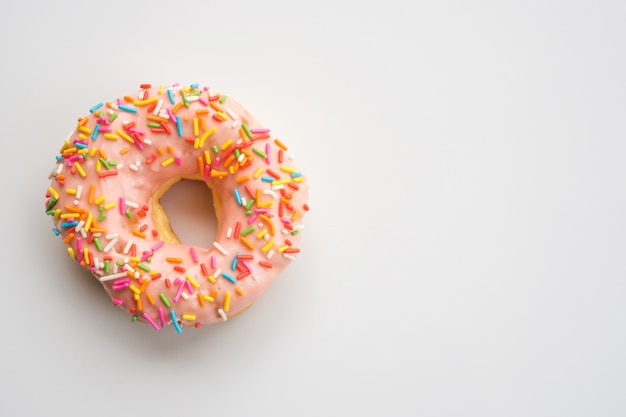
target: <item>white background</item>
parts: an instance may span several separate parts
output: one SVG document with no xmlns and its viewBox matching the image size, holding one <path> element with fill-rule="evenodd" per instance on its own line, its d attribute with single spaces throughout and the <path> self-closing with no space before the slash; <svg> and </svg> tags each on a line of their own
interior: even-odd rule
<svg viewBox="0 0 626 417">
<path fill-rule="evenodd" d="M 239 416 L 399 415 L 404 416 L 624 416 L 626 412 L 625 210 L 626 4 L 622 1 L 311 1 L 104 1 L 11 1 L 1 7 L 0 24 L 2 152 L 2 275 L 0 355 L 0 416 L 208 415 Z M 91 276 L 69 260 L 42 207 L 55 154 L 75 122 L 95 103 L 131 93 L 143 82 L 157 84 L 198 82 L 235 97 L 288 144 L 311 185 L 310 207 L 302 242 L 303 253 L 249 311 L 226 323 L 178 334 L 133 323 L 115 307 Z"/>
</svg>

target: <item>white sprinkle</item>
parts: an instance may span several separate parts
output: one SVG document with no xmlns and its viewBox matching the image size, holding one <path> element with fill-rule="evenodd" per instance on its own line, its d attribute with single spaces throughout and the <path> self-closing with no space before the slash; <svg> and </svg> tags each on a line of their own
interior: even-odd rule
<svg viewBox="0 0 626 417">
<path fill-rule="evenodd" d="M 252 276 L 253 280 L 257 281 L 259 279 L 257 275 L 254 275 Z"/>
<path fill-rule="evenodd" d="M 266 257 L 268 258 L 266 259 L 271 259 L 273 257 L 274 253 L 274 251 L 273 250 L 269 250 Z"/>
<path fill-rule="evenodd" d="M 84 226 L 85 222 L 86 221 L 82 220 L 76 225 L 75 230 L 75 232 L 80 232 Z"/>
<path fill-rule="evenodd" d="M 123 261 L 124 265 L 125 263 L 129 263 L 130 259 L 130 257 L 124 257 Z"/>
<path fill-rule="evenodd" d="M 207 90 L 208 94 L 209 97 L 213 97 L 215 95 L 212 89 L 212 88 L 209 87 Z"/>
<path fill-rule="evenodd" d="M 237 129 L 239 127 L 241 122 L 238 120 L 236 120 L 232 123 L 231 128 L 233 129 Z"/>
<path fill-rule="evenodd" d="M 184 292 L 181 292 L 181 297 L 186 300 L 189 300 L 189 296 L 186 292 L 182 291 Z"/>
<path fill-rule="evenodd" d="M 218 278 L 221 274 L 221 269 L 219 268 L 217 269 L 216 270 L 213 275 L 214 278 Z"/>
<path fill-rule="evenodd" d="M 131 267 L 127 262 L 125 265 L 124 263 L 124 267 L 127 268 L 125 269 L 133 273 L 135 272 L 135 269 Z"/>
<path fill-rule="evenodd" d="M 113 266 L 113 272 L 114 274 L 118 273 L 119 269 L 118 265 L 116 264 L 118 263 L 114 263 Z"/>
<path fill-rule="evenodd" d="M 129 240 L 126 244 L 123 250 L 123 254 L 128 254 L 129 251 L 132 245 L 132 240 Z"/>
<path fill-rule="evenodd" d="M 82 185 L 78 185 L 76 191 L 76 198 L 79 199 L 81 198 L 83 187 Z"/>
<path fill-rule="evenodd" d="M 106 253 L 108 253 L 118 241 L 118 239 L 113 239 L 103 248 L 103 252 Z"/>
<path fill-rule="evenodd" d="M 73 205 L 78 206 L 79 204 L 79 202 L 76 198 L 73 202 Z"/>
<path fill-rule="evenodd" d="M 159 99 L 155 108 L 152 114 L 155 116 L 160 112 L 163 102 L 163 100 L 161 99 Z"/>
<path fill-rule="evenodd" d="M 100 237 L 101 235 L 101 233 L 99 232 L 97 233 L 92 233 L 92 236 L 95 237 Z"/>
<path fill-rule="evenodd" d="M 242 204 L 242 206 L 246 206 L 247 202 L 246 198 L 243 196 L 241 196 Z"/>
<path fill-rule="evenodd" d="M 286 235 L 290 233 L 289 232 L 287 229 L 282 229 L 281 232 Z"/>
<path fill-rule="evenodd" d="M 126 272 L 119 272 L 121 273 L 116 273 L 101 277 L 99 280 L 100 282 L 104 282 L 120 278 L 127 276 Z"/>
<path fill-rule="evenodd" d="M 241 153 L 238 158 L 237 160 L 240 164 L 244 159 L 248 158 L 247 157 L 245 153 Z"/>
<path fill-rule="evenodd" d="M 272 196 L 273 199 L 276 199 L 278 197 L 276 193 L 274 191 L 270 190 L 264 190 L 263 189 L 262 194 Z"/>
<path fill-rule="evenodd" d="M 293 227 L 295 228 L 293 229 L 300 230 L 304 229 L 304 224 L 300 224 Z"/>
<path fill-rule="evenodd" d="M 181 85 L 177 86 L 171 86 L 166 89 L 168 90 L 179 90 L 183 88 L 183 86 Z"/>
<path fill-rule="evenodd" d="M 140 277 L 140 275 L 139 271 L 135 271 L 134 276 L 135 279 L 139 279 Z"/>
<path fill-rule="evenodd" d="M 84 228 L 79 232 L 81 233 L 81 237 L 83 238 L 87 238 L 87 233 L 84 229 Z"/>
<path fill-rule="evenodd" d="M 273 186 L 272 185 L 271 190 L 278 190 L 286 188 L 284 184 L 278 184 L 280 185 Z"/>
<path fill-rule="evenodd" d="M 108 240 L 111 240 L 117 238 L 118 238 L 118 234 L 116 233 L 110 233 L 112 234 L 108 234 L 104 237 Z"/>
<path fill-rule="evenodd" d="M 267 241 L 271 240 L 270 239 L 270 235 L 271 234 L 267 233 L 264 235 L 264 239 Z"/>
<path fill-rule="evenodd" d="M 226 322 L 227 318 L 226 314 L 222 309 L 218 309 L 218 313 L 224 322 L 225 320 Z"/>
<path fill-rule="evenodd" d="M 225 108 L 225 111 L 231 119 L 236 120 L 237 120 L 237 117 L 235 113 L 229 108 Z"/>
<path fill-rule="evenodd" d="M 94 257 L 94 265 L 96 269 L 99 269 L 100 263 L 99 264 L 99 259 L 96 257 Z"/>
<path fill-rule="evenodd" d="M 227 230 L 226 236 L 227 238 L 231 238 L 233 230 L 232 227 L 229 227 Z"/>
<path fill-rule="evenodd" d="M 138 171 L 138 169 L 135 165 L 131 164 L 130 163 L 129 168 L 134 171 Z"/>
<path fill-rule="evenodd" d="M 139 209 L 139 205 L 137 203 L 129 201 L 125 201 L 125 205 L 129 207 L 137 209 L 138 207 Z"/>
<path fill-rule="evenodd" d="M 198 96 L 188 96 L 187 99 L 188 102 L 191 102 L 198 101 L 200 97 Z"/>
<path fill-rule="evenodd" d="M 289 260 L 293 260 L 296 258 L 290 254 L 284 253 L 283 252 L 283 257 L 289 259 Z"/>
<path fill-rule="evenodd" d="M 229 253 L 217 242 L 213 242 L 213 246 L 221 253 L 224 255 L 226 255 Z"/>
<path fill-rule="evenodd" d="M 120 163 L 117 165 L 117 169 L 120 170 L 125 166 L 121 163 Z"/>
<path fill-rule="evenodd" d="M 152 145 L 152 140 L 150 139 L 144 139 L 143 143 L 147 145 Z"/>
<path fill-rule="evenodd" d="M 111 115 L 115 113 L 115 110 L 119 110 L 119 108 L 116 103 L 111 103 L 110 106 L 110 108 L 106 111 Z"/>
<path fill-rule="evenodd" d="M 159 117 L 164 119 L 169 120 L 170 116 L 169 115 L 166 111 L 161 110 L 161 111 L 158 116 Z"/>
</svg>

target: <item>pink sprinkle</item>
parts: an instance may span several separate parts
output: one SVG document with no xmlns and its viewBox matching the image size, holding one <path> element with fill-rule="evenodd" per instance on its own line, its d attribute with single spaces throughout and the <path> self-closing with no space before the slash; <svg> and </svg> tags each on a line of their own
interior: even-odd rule
<svg viewBox="0 0 626 417">
<path fill-rule="evenodd" d="M 125 283 L 125 284 L 118 285 L 114 285 L 112 286 L 112 290 L 116 291 L 128 288 L 130 285 L 129 283 Z"/>
<path fill-rule="evenodd" d="M 241 260 L 241 261 L 244 266 L 248 271 L 249 272 L 253 271 L 252 270 L 251 267 L 247 261 L 245 260 Z"/>
<path fill-rule="evenodd" d="M 286 218 L 282 217 L 284 218 L 281 218 L 281 221 L 286 224 L 290 224 L 293 222 L 290 219 Z"/>
<path fill-rule="evenodd" d="M 251 215 L 249 219 L 247 221 L 248 224 L 252 224 L 255 220 L 258 217 L 256 216 L 258 215 L 255 214 Z"/>
<path fill-rule="evenodd" d="M 101 127 L 99 130 L 100 133 L 108 133 L 112 132 L 112 129 L 111 128 Z"/>
<path fill-rule="evenodd" d="M 124 279 L 115 280 L 113 284 L 114 285 L 122 285 L 130 282 L 130 278 L 122 278 Z"/>
<path fill-rule="evenodd" d="M 171 121 L 172 121 L 176 124 L 177 124 L 177 120 L 171 109 L 171 108 L 168 107 L 167 110 L 167 112 L 169 116 Z"/>
<path fill-rule="evenodd" d="M 122 102 L 120 98 L 117 98 L 116 101 L 116 103 L 118 106 L 122 104 Z"/>
<path fill-rule="evenodd" d="M 180 86 L 178 85 L 181 85 L 177 82 L 172 85 L 174 87 Z"/>
<path fill-rule="evenodd" d="M 152 326 L 156 331 L 160 330 L 160 329 L 156 323 L 148 314 L 148 313 L 145 312 L 144 311 L 143 316 Z"/>
<path fill-rule="evenodd" d="M 192 247 L 190 247 L 190 253 L 193 260 L 196 264 L 198 262 L 198 258 L 195 249 Z"/>
<path fill-rule="evenodd" d="M 266 128 L 258 128 L 256 129 L 250 129 L 250 132 L 254 134 L 267 133 L 271 132 L 270 131 L 270 129 Z"/>
<path fill-rule="evenodd" d="M 212 255 L 211 258 L 210 262 L 211 268 L 216 268 L 216 259 L 214 255 Z"/>
<path fill-rule="evenodd" d="M 254 212 L 260 214 L 264 214 L 268 212 L 267 209 L 262 209 L 256 208 L 255 207 Z"/>
<path fill-rule="evenodd" d="M 219 167 L 220 162 L 220 158 L 219 156 L 215 158 L 215 160 L 214 164 L 213 164 L 215 168 Z"/>
<path fill-rule="evenodd" d="M 176 278 L 173 283 L 174 285 L 178 285 L 181 281 L 181 279 L 180 278 Z"/>
<path fill-rule="evenodd" d="M 165 327 L 165 320 L 164 311 L 162 307 L 158 307 L 160 323 L 162 329 L 163 328 Z"/>
<path fill-rule="evenodd" d="M 201 96 L 198 100 L 202 105 L 206 107 L 209 103 L 203 98 Z"/>
<path fill-rule="evenodd" d="M 120 299 L 116 298 L 112 298 L 112 303 L 116 305 L 122 305 L 123 303 L 124 302 Z"/>
<path fill-rule="evenodd" d="M 182 160 L 180 155 L 176 155 L 175 157 L 175 161 L 177 166 L 181 166 L 182 164 Z"/>
<path fill-rule="evenodd" d="M 163 241 L 161 241 L 159 242 L 152 247 L 151 249 L 153 252 L 157 250 L 163 246 L 165 242 Z"/>
<path fill-rule="evenodd" d="M 183 290 L 185 286 L 185 282 L 188 282 L 180 280 L 180 283 L 176 294 L 173 300 L 174 302 L 178 302 L 178 301 L 180 298 Z"/>
<path fill-rule="evenodd" d="M 193 293 L 193 288 L 190 282 L 191 281 L 185 280 L 185 286 L 190 293 Z"/>
<path fill-rule="evenodd" d="M 210 176 L 210 172 L 211 166 L 207 164 L 205 166 L 204 173 L 204 177 L 206 181 L 209 181 Z"/>
<path fill-rule="evenodd" d="M 142 255 L 141 260 L 143 262 L 145 261 L 153 255 L 153 252 L 151 251 L 147 252 L 146 252 Z"/>
<path fill-rule="evenodd" d="M 265 146 L 266 160 L 267 164 L 269 164 L 271 163 L 270 148 L 270 144 L 268 141 Z"/>
<path fill-rule="evenodd" d="M 120 197 L 119 200 L 119 210 L 121 215 L 125 215 L 126 208 L 125 205 L 125 201 L 124 197 Z"/>
</svg>

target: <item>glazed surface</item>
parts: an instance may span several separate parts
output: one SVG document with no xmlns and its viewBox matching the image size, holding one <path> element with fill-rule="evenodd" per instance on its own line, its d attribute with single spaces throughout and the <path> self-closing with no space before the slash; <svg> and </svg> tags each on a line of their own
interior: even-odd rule
<svg viewBox="0 0 626 417">
<path fill-rule="evenodd" d="M 148 323 L 158 330 L 172 323 L 178 332 L 182 327 L 206 325 L 225 320 L 249 307 L 277 276 L 299 253 L 298 243 L 303 226 L 302 219 L 307 209 L 307 183 L 290 156 L 288 148 L 236 101 L 205 87 L 187 86 L 154 87 L 143 85 L 137 94 L 94 105 L 61 147 L 46 196 L 46 213 L 52 217 L 56 232 L 67 246 L 67 253 L 100 281 L 114 303 L 131 314 L 132 319 Z M 159 201 L 170 186 L 182 179 L 202 180 L 212 189 L 218 228 L 213 244 L 209 248 L 185 245 L 179 242 Z"/>
</svg>

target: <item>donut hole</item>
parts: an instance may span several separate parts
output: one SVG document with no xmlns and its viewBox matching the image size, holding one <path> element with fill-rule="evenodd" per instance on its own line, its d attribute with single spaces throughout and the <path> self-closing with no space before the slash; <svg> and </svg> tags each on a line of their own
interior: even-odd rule
<svg viewBox="0 0 626 417">
<path fill-rule="evenodd" d="M 160 203 L 168 218 L 171 227 L 181 244 L 207 248 L 212 245 L 217 233 L 217 221 L 212 192 L 204 181 L 183 179 L 170 187 L 160 199 Z"/>
</svg>

